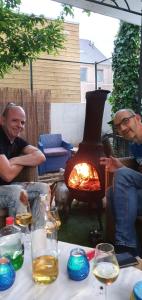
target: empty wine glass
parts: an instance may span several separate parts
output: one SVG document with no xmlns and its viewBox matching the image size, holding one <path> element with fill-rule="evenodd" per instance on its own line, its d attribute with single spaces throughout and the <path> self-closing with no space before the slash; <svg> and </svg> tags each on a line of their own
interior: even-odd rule
<svg viewBox="0 0 142 300">
<path fill-rule="evenodd" d="M 57 230 L 59 230 L 59 229 L 61 225 L 61 221 L 58 210 L 57 206 L 53 206 L 55 207 L 51 207 L 49 211 L 49 212 L 54 219 L 56 223 Z"/>
<path fill-rule="evenodd" d="M 104 290 L 103 288 L 104 292 L 105 290 L 104 299 L 107 300 L 107 285 L 109 285 L 113 283 L 117 278 L 119 274 L 119 266 L 115 254 L 113 245 L 106 243 L 101 243 L 96 246 L 94 262 L 93 269 L 93 274 L 103 285 L 104 283 Z"/>
</svg>

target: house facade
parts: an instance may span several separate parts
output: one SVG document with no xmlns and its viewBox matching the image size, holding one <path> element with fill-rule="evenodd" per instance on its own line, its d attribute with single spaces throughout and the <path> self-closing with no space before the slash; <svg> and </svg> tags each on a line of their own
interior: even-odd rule
<svg viewBox="0 0 142 300">
<path fill-rule="evenodd" d="M 32 62 L 32 71 L 29 65 L 23 68 L 19 71 L 15 69 L 8 74 L 5 75 L 4 79 L 0 79 L 0 88 L 6 87 L 13 88 L 19 88 L 30 89 L 32 84 L 34 90 L 49 89 L 51 92 L 50 102 L 54 103 L 63 103 L 61 102 L 70 103 L 76 103 L 80 102 L 80 66 L 78 62 L 80 61 L 79 31 L 79 24 L 66 22 L 64 25 L 64 32 L 66 37 L 66 41 L 63 50 L 60 50 L 59 55 L 54 56 L 44 53 L 40 55 L 40 58 Z M 31 72 L 32 74 L 32 80 L 31 77 Z"/>
<path fill-rule="evenodd" d="M 98 88 L 106 89 L 112 91 L 112 79 L 113 81 L 112 74 L 111 59 L 109 59 L 102 54 L 95 46 L 91 41 L 84 39 L 80 39 L 80 63 L 81 61 L 80 70 L 81 90 L 81 102 L 85 102 L 85 98 L 86 92 Z"/>
<path fill-rule="evenodd" d="M 22 88 L 30 90 L 32 85 L 33 90 L 49 89 L 51 93 L 50 102 L 55 103 L 76 103 L 85 102 L 85 97 L 86 91 L 94 90 L 96 88 L 95 83 L 95 61 L 97 64 L 97 87 L 112 90 L 112 76 L 111 63 L 89 40 L 79 40 L 79 24 L 76 23 L 64 22 L 64 32 L 66 36 L 66 41 L 63 50 L 60 50 L 59 55 L 54 56 L 42 53 L 38 59 L 30 64 L 24 67 L 19 71 L 14 69 L 9 73 L 5 75 L 4 79 L 0 79 L 0 88 L 8 87 L 11 88 Z M 107 60 L 103 63 L 98 63 L 103 60 Z"/>
</svg>

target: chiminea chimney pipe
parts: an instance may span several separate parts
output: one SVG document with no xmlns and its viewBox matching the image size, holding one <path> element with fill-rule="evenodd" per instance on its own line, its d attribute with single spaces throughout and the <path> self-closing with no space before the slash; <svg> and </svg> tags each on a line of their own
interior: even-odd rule
<svg viewBox="0 0 142 300">
<path fill-rule="evenodd" d="M 105 102 L 107 98 L 107 94 L 111 92 L 107 90 L 98 89 L 98 90 L 86 92 L 86 109 L 85 122 L 83 139 L 83 143 L 93 143 L 95 142 L 97 144 L 101 142 L 101 137 L 102 123 L 104 108 Z"/>
</svg>

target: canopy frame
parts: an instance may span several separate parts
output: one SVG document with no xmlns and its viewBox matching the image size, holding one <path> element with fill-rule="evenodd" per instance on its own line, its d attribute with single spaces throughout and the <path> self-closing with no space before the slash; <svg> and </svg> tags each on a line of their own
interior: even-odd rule
<svg viewBox="0 0 142 300">
<path fill-rule="evenodd" d="M 141 17 L 141 12 L 135 11 L 136 10 L 131 10 L 130 5 L 129 7 L 128 1 L 124 0 L 123 0 L 125 5 L 126 5 L 126 8 L 125 8 L 121 6 L 120 5 L 120 1 L 118 0 L 112 0 L 110 1 L 114 4 L 104 3 L 107 1 L 103 0 L 98 1 L 96 0 L 87 0 L 85 1 L 90 2 L 98 4 L 103 6 L 110 7 L 114 9 L 117 9 L 121 11 L 128 12 L 133 14 L 140 15 Z"/>
</svg>

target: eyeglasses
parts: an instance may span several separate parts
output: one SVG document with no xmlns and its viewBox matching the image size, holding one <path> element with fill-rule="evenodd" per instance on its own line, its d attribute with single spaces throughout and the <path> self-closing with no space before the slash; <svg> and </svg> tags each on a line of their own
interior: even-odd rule
<svg viewBox="0 0 142 300">
<path fill-rule="evenodd" d="M 129 120 L 134 117 L 136 116 L 134 115 L 132 115 L 126 118 L 123 118 L 119 124 L 114 125 L 114 129 L 115 131 L 119 131 L 121 126 L 122 125 L 127 126 L 129 124 Z"/>
</svg>

